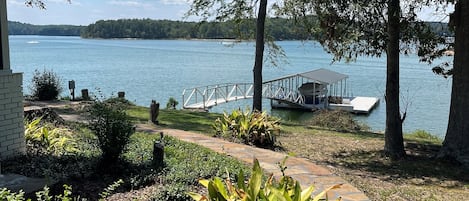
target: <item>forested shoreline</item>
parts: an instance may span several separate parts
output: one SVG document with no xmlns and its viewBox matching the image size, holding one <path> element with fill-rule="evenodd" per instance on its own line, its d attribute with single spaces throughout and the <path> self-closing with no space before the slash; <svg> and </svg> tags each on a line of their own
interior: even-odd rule
<svg viewBox="0 0 469 201">
<path fill-rule="evenodd" d="M 118 20 L 101 20 L 84 28 L 81 33 L 81 37 L 86 38 L 130 38 L 153 39 L 254 39 L 255 21 L 247 21 L 241 25 L 234 22 L 190 22 L 163 20 L 141 19 L 120 19 Z M 296 25 L 292 20 L 277 18 L 271 18 L 266 24 L 266 28 L 270 37 L 275 40 L 303 40 L 308 38 L 301 26 Z"/>
<path fill-rule="evenodd" d="M 25 23 L 10 21 L 8 23 L 8 31 L 9 35 L 33 35 L 56 36 L 80 36 L 81 30 L 87 26 L 65 25 L 34 25 Z"/>
<path fill-rule="evenodd" d="M 87 26 L 63 25 L 35 25 L 18 22 L 9 22 L 9 35 L 35 35 L 58 36 L 79 36 L 83 38 L 99 38 L 103 39 L 120 38 L 161 39 L 254 39 L 254 25 L 255 21 L 246 21 L 243 25 L 233 22 L 189 22 L 166 20 L 138 19 L 120 19 L 118 20 L 100 20 Z M 302 26 L 289 19 L 279 18 L 269 18 L 266 24 L 267 35 L 273 40 L 304 40 L 311 39 L 311 35 L 307 34 Z M 449 30 L 446 23 L 432 22 L 428 22 L 432 30 L 441 35 L 450 36 L 454 35 Z"/>
</svg>

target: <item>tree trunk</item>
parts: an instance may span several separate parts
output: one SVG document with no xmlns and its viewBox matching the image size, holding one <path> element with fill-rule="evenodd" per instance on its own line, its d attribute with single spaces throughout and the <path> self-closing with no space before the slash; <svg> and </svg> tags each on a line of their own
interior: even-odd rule
<svg viewBox="0 0 469 201">
<path fill-rule="evenodd" d="M 263 65 L 264 43 L 264 34 L 267 5 L 267 0 L 260 0 L 260 3 L 256 27 L 256 43 L 255 62 L 253 70 L 254 87 L 253 102 L 253 111 L 262 111 L 262 71 Z"/>
<path fill-rule="evenodd" d="M 400 4 L 399 0 L 390 0 L 388 3 L 388 24 L 387 30 L 388 34 L 387 53 L 387 68 L 386 91 L 385 97 L 386 103 L 386 117 L 385 140 L 385 145 L 384 150 L 386 155 L 394 159 L 398 159 L 405 156 L 403 141 L 402 127 L 402 123 L 399 106 L 400 103 L 399 98 L 399 54 L 400 50 L 399 45 L 399 38 L 400 30 L 399 26 L 400 16 Z"/>
<path fill-rule="evenodd" d="M 455 27 L 455 48 L 453 72 L 452 80 L 453 79 L 451 99 L 449 119 L 446 135 L 439 156 L 442 157 L 449 157 L 457 160 L 469 166 L 469 65 L 469 51 L 465 48 L 469 48 L 469 40 L 468 36 L 469 32 L 469 1 L 458 1 L 455 7 L 455 11 L 450 20 Z"/>
</svg>

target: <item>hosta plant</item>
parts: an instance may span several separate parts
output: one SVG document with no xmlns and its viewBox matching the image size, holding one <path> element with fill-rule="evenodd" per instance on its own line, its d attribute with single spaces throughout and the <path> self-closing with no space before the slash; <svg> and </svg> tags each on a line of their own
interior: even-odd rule
<svg viewBox="0 0 469 201">
<path fill-rule="evenodd" d="M 272 146 L 275 142 L 275 133 L 279 131 L 280 125 L 280 120 L 269 116 L 266 112 L 252 112 L 248 110 L 244 111 L 238 109 L 234 110 L 230 114 L 224 113 L 223 117 L 217 119 L 213 125 L 213 127 L 216 131 L 217 135 L 235 140 L 240 140 L 247 144 L 251 144 L 265 146 Z"/>
<path fill-rule="evenodd" d="M 340 184 L 332 186 L 313 197 L 312 196 L 312 192 L 314 191 L 314 187 L 310 186 L 302 191 L 299 182 L 288 176 L 282 176 L 280 180 L 276 182 L 272 174 L 262 186 L 262 178 L 263 172 L 257 159 L 255 159 L 251 176 L 246 185 L 245 182 L 244 174 L 241 170 L 237 177 L 237 184 L 232 183 L 229 176 L 224 181 L 220 178 L 216 177 L 211 180 L 200 180 L 199 183 L 203 185 L 207 190 L 207 194 L 203 195 L 196 193 L 188 193 L 194 200 L 199 201 L 317 201 L 324 198 L 329 190 L 341 187 Z"/>
</svg>

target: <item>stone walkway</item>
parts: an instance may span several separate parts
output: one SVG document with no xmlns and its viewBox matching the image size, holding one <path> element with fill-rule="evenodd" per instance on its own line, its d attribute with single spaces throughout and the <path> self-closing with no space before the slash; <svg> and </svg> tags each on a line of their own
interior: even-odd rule
<svg viewBox="0 0 469 201">
<path fill-rule="evenodd" d="M 162 132 L 166 135 L 172 136 L 184 141 L 194 143 L 206 147 L 219 153 L 222 153 L 252 165 L 254 158 L 257 158 L 262 168 L 266 171 L 274 174 L 274 176 L 280 177 L 281 173 L 277 164 L 287 156 L 286 154 L 241 144 L 233 143 L 220 139 L 207 136 L 202 134 L 174 129 L 158 128 L 150 124 L 138 124 L 136 130 L 143 132 L 158 133 Z M 286 174 L 299 181 L 303 188 L 313 184 L 315 188 L 314 196 L 324 189 L 336 184 L 343 184 L 340 188 L 332 190 L 328 193 L 329 200 L 334 200 L 339 197 L 344 201 L 365 201 L 370 199 L 365 194 L 341 178 L 333 174 L 326 168 L 315 164 L 305 159 L 289 156 L 286 162 Z"/>
</svg>

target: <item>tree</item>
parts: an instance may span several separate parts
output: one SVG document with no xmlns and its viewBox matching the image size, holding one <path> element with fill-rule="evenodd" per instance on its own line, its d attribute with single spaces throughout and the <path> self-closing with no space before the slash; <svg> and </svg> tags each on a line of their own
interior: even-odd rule
<svg viewBox="0 0 469 201">
<path fill-rule="evenodd" d="M 256 31 L 256 45 L 255 58 L 255 62 L 253 70 L 254 85 L 253 104 L 253 111 L 262 111 L 262 83 L 263 85 L 262 76 L 262 72 L 264 56 L 264 47 L 265 39 L 264 41 L 265 29 L 265 24 L 267 5 L 267 0 L 260 0 L 257 20 Z"/>
<path fill-rule="evenodd" d="M 304 1 L 285 0 L 282 5 L 278 5 L 278 11 L 282 14 L 291 17 L 311 28 L 314 23 L 311 19 L 312 14 L 316 15 L 319 25 L 319 29 L 308 29 L 322 45 L 326 51 L 334 55 L 334 62 L 344 59 L 348 62 L 354 60 L 359 56 L 366 55 L 380 57 L 385 51 L 387 58 L 387 71 L 385 99 L 386 103 L 386 122 L 384 151 L 387 156 L 396 159 L 405 156 L 402 132 L 402 124 L 406 115 L 405 110 L 401 117 L 399 94 L 399 53 L 409 54 L 416 51 L 423 61 L 431 62 L 435 51 L 443 40 L 435 34 L 422 22 L 417 19 L 416 13 L 423 5 L 427 5 L 430 1 L 422 1 L 418 0 L 401 2 L 398 0 L 308 0 Z"/>
<path fill-rule="evenodd" d="M 452 76 L 453 81 L 451 99 L 449 119 L 447 130 L 442 149 L 440 150 L 439 157 L 448 157 L 456 159 L 464 164 L 469 165 L 469 52 L 466 48 L 469 47 L 469 1 L 461 0 L 455 4 L 455 10 L 450 19 L 450 25 L 453 26 L 455 32 L 454 57 L 453 69 L 449 72 Z"/>
<path fill-rule="evenodd" d="M 399 59 L 400 49 L 399 45 L 400 29 L 400 0 L 389 0 L 387 3 L 388 10 L 387 15 L 388 15 L 387 28 L 387 43 L 386 47 L 387 59 L 386 92 L 385 94 L 386 110 L 385 144 L 384 148 L 385 154 L 394 158 L 400 158 L 405 156 L 402 128 L 402 123 L 405 118 L 401 118 L 399 103 L 400 105 L 399 96 Z"/>
<path fill-rule="evenodd" d="M 257 7 L 258 9 L 256 24 L 256 39 L 255 62 L 253 69 L 254 90 L 253 101 L 253 111 L 262 111 L 262 73 L 264 57 L 265 37 L 265 25 L 267 6 L 267 0 L 259 0 L 259 5 L 254 5 L 258 1 L 238 0 L 194 0 L 189 11 L 188 10 L 187 15 L 194 15 L 202 17 L 202 21 L 213 20 L 222 22 L 223 21 L 232 21 L 236 23 L 238 28 L 238 38 L 243 39 L 250 38 L 244 34 L 241 29 L 241 25 L 246 24 L 251 24 L 255 18 L 255 12 Z M 268 42 L 269 54 L 270 59 L 285 55 L 283 51 L 273 43 Z"/>
</svg>

